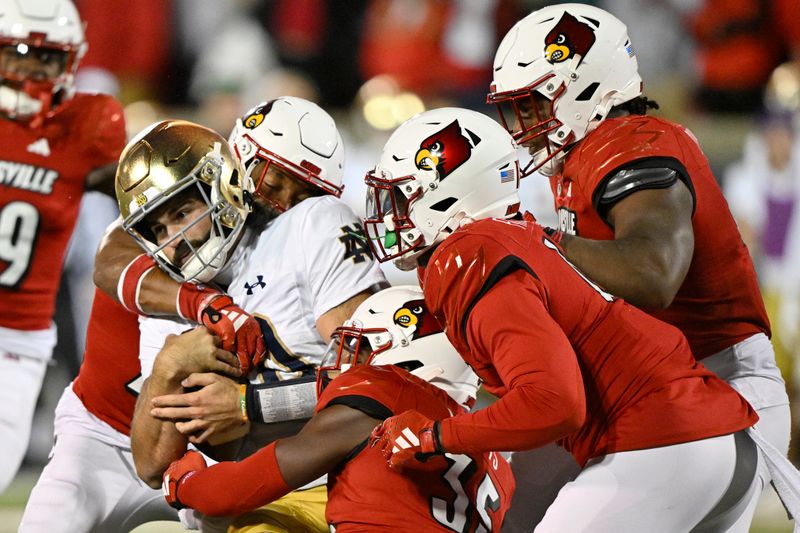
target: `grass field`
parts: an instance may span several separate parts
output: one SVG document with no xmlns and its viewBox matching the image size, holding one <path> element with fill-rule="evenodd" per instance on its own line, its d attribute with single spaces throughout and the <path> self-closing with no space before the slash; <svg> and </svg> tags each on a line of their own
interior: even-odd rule
<svg viewBox="0 0 800 533">
<path fill-rule="evenodd" d="M 8 491 L 0 496 L 0 533 L 16 533 L 27 497 L 39 474 L 38 469 L 32 468 L 27 468 L 20 472 Z M 787 518 L 785 512 L 773 491 L 769 490 L 762 499 L 758 508 L 752 528 L 750 533 L 792 533 L 792 524 Z M 178 523 L 156 522 L 141 526 L 134 531 L 138 533 L 172 533 L 184 531 Z"/>
</svg>

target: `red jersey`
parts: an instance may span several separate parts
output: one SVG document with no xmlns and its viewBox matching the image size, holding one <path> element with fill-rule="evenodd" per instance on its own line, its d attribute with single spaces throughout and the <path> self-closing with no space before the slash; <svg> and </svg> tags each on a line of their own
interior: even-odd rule
<svg viewBox="0 0 800 533">
<path fill-rule="evenodd" d="M 113 98 L 103 95 L 78 94 L 57 108 L 56 112 L 39 130 L 11 120 L 0 120 L 0 326 L 20 330 L 43 330 L 50 327 L 66 249 L 76 221 L 87 175 L 93 170 L 116 161 L 126 142 L 122 107 Z"/>
<path fill-rule="evenodd" d="M 669 445 L 728 434 L 753 425 L 758 417 L 747 402 L 735 391 L 694 359 L 685 338 L 677 329 L 602 291 L 565 259 L 561 251 L 534 221 L 505 221 L 490 218 L 470 224 L 452 234 L 436 249 L 423 275 L 423 288 L 428 309 L 444 324 L 449 339 L 474 370 L 501 399 L 484 410 L 443 420 L 440 429 L 443 448 L 461 454 L 487 449 L 517 450 L 534 448 L 559 439 L 582 466 L 590 458 L 616 452 Z"/>
<path fill-rule="evenodd" d="M 452 531 L 465 532 L 486 531 L 499 532 L 505 513 L 509 508 L 515 485 L 510 467 L 500 454 L 492 452 L 467 455 L 449 454 L 431 458 L 422 470 L 399 473 L 389 469 L 378 448 L 363 447 L 329 475 L 326 518 L 339 532 L 370 531 Z M 344 404 L 381 420 L 414 408 L 432 419 L 442 419 L 464 410 L 442 390 L 395 366 L 361 366 L 344 373 L 327 386 L 319 400 L 317 411 L 334 404 Z"/>
<path fill-rule="evenodd" d="M 760 332 L 770 335 L 769 321 L 764 307 L 752 261 L 721 191 L 695 138 L 683 127 L 662 119 L 646 116 L 627 116 L 605 120 L 567 155 L 562 172 L 550 178 L 561 230 L 588 239 L 610 240 L 614 238 L 614 231 L 598 212 L 596 202 L 603 191 L 607 180 L 617 169 L 645 159 L 658 158 L 657 166 L 668 166 L 679 171 L 694 196 L 695 208 L 693 215 L 694 253 L 688 272 L 672 303 L 667 309 L 650 312 L 655 316 L 677 327 L 685 334 L 696 357 L 700 359 L 716 353 Z"/>
<path fill-rule="evenodd" d="M 136 399 L 141 387 L 140 363 L 138 358 L 139 340 L 139 327 L 137 315 L 131 313 L 99 289 L 95 289 L 95 294 L 87 330 L 86 347 L 82 364 L 78 375 L 73 384 L 73 390 L 88 411 L 125 435 L 129 435 Z"/>
</svg>

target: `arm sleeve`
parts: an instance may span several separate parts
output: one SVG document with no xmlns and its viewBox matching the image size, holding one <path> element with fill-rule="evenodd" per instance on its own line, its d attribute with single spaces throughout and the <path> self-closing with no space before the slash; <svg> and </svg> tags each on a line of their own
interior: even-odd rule
<svg viewBox="0 0 800 533">
<path fill-rule="evenodd" d="M 328 311 L 376 284 L 387 284 L 383 274 L 374 258 L 363 234 L 361 223 L 349 207 L 338 199 L 325 197 L 321 199 L 309 209 L 302 226 L 300 238 L 305 250 L 305 269 L 310 291 L 313 296 L 313 313 L 315 321 Z"/>
<path fill-rule="evenodd" d="M 478 366 L 492 366 L 507 391 L 500 399 L 485 409 L 443 420 L 440 427 L 441 442 L 446 451 L 456 453 L 476 453 L 493 450 L 510 451 L 532 449 L 563 437 L 579 428 L 585 417 L 585 399 L 582 379 L 576 356 L 564 333 L 546 309 L 539 288 L 530 274 L 522 270 L 518 270 L 501 279 L 473 305 L 467 322 L 466 331 L 472 355 Z"/>
<path fill-rule="evenodd" d="M 280 470 L 275 452 L 274 442 L 240 462 L 222 462 L 194 474 L 183 482 L 177 494 L 183 504 L 208 516 L 235 516 L 254 509 L 271 502 L 289 493 L 293 489 L 286 484 Z"/>
</svg>

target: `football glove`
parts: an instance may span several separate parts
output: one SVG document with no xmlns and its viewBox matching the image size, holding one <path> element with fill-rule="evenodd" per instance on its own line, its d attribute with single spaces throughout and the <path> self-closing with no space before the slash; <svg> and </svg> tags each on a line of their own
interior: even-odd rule
<svg viewBox="0 0 800 533">
<path fill-rule="evenodd" d="M 253 317 L 237 306 L 229 296 L 221 295 L 212 300 L 200 311 L 200 317 L 203 325 L 207 327 L 212 333 L 220 338 L 222 342 L 222 348 L 235 354 L 239 360 L 239 365 L 244 376 L 261 363 L 266 355 L 266 350 L 263 336 L 260 325 Z"/>
<path fill-rule="evenodd" d="M 184 482 L 192 475 L 207 468 L 205 460 L 200 452 L 194 451 L 188 451 L 185 455 L 178 460 L 171 463 L 163 475 L 162 490 L 167 503 L 174 508 L 181 509 L 185 507 L 179 498 L 179 491 Z"/>
<path fill-rule="evenodd" d="M 439 422 L 431 420 L 415 410 L 408 410 L 399 415 L 388 418 L 379 426 L 374 429 L 370 437 L 370 445 L 379 447 L 390 468 L 400 470 L 407 468 L 418 468 L 432 456 L 444 454 L 438 435 Z"/>
</svg>

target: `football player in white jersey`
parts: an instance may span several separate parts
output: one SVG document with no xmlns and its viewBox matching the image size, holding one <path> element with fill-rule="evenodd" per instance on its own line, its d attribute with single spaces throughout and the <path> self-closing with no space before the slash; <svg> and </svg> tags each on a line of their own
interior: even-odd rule
<svg viewBox="0 0 800 533">
<path fill-rule="evenodd" d="M 193 215 L 211 211 L 202 206 L 193 214 L 190 205 L 171 193 L 147 198 L 139 210 L 136 199 L 148 189 L 135 180 L 135 163 L 129 190 L 120 196 L 125 225 L 177 279 L 207 280 L 213 274 L 215 282 L 227 285 L 228 293 L 254 320 L 263 334 L 268 354 L 263 366 L 250 374 L 251 385 L 244 386 L 187 359 L 179 369 L 170 366 L 169 372 L 179 372 L 182 378 L 167 385 L 156 371 L 156 379 L 143 390 L 131 435 L 137 470 L 146 482 L 156 487 L 166 466 L 184 451 L 187 435 L 194 444 L 219 442 L 247 431 L 245 419 L 261 422 L 297 420 L 293 425 L 269 425 L 274 431 L 254 442 L 255 447 L 298 429 L 311 414 L 315 400 L 313 389 L 314 371 L 324 351 L 330 334 L 364 298 L 385 282 L 360 235 L 359 220 L 346 205 L 334 196 L 341 190 L 342 144 L 332 119 L 317 106 L 298 98 L 283 98 L 257 106 L 238 123 L 232 141 L 245 169 L 243 180 L 254 179 L 257 193 L 255 227 L 270 219 L 262 232 L 246 231 L 228 257 L 222 258 L 213 247 L 224 240 L 220 231 L 204 242 L 202 224 L 192 224 Z M 186 330 L 186 324 L 160 319 L 143 320 L 140 358 L 143 376 L 147 376 L 167 334 Z M 123 156 L 118 178 L 125 178 L 126 156 L 138 154 L 130 145 Z M 319 500 L 317 528 L 324 528 L 324 500 Z M 218 316 L 229 318 L 235 328 L 240 322 L 224 308 Z M 156 419 L 148 410 L 155 405 L 161 409 Z M 146 139 L 149 147 L 156 149 L 153 139 Z M 185 388 L 199 389 L 183 395 Z M 318 498 L 308 490 L 303 496 Z M 173 424 L 176 419 L 193 419 Z"/>
<path fill-rule="evenodd" d="M 56 446 L 53 457 L 33 494 L 41 505 L 33 506 L 33 495 L 25 519 L 39 517 L 30 531 L 80 531 L 70 526 L 64 530 L 59 524 L 65 511 L 77 516 L 91 502 L 108 502 L 102 508 L 113 509 L 108 513 L 87 509 L 85 531 L 93 530 L 104 515 L 102 525 L 119 524 L 107 530 L 126 531 L 133 517 L 139 522 L 164 518 L 162 510 L 159 517 L 136 503 L 153 497 L 163 504 L 160 493 L 142 485 L 134 471 L 130 456 L 130 444 L 125 427 L 129 427 L 132 410 L 119 407 L 134 390 L 138 393 L 142 379 L 130 380 L 138 371 L 138 361 L 134 361 L 121 360 L 104 371 L 100 368 L 81 376 L 84 391 L 121 391 L 116 397 L 107 400 L 88 402 L 96 399 L 70 393 L 61 407 L 59 434 L 63 438 L 66 429 L 83 436 L 74 440 L 74 446 Z M 154 265 L 154 261 L 132 240 L 119 224 L 110 230 L 99 251 L 95 268 L 95 280 L 102 292 L 95 298 L 95 305 L 113 325 L 104 329 L 100 343 L 106 356 L 116 351 L 105 347 L 117 338 L 138 337 L 138 331 L 125 335 L 125 328 L 136 327 L 135 321 L 122 323 L 118 318 L 125 314 L 120 306 L 117 314 L 114 300 L 119 300 L 129 311 L 139 314 L 177 314 L 198 323 L 218 311 L 219 322 L 206 321 L 208 328 L 220 337 L 239 338 L 238 345 L 252 344 L 246 325 L 252 323 L 261 338 L 260 324 L 255 317 L 234 323 L 226 319 L 233 313 L 247 314 L 214 288 L 189 282 L 179 283 Z M 192 400 L 198 403 L 197 409 L 209 417 L 219 417 L 219 411 L 234 412 L 235 420 L 220 423 L 240 429 L 239 384 L 225 381 L 201 389 Z M 279 200 L 287 209 L 315 193 L 314 188 L 293 187 L 296 178 L 269 172 L 255 201 L 260 204 L 267 204 L 261 197 L 274 198 L 273 190 L 290 189 Z M 363 300 L 370 291 L 362 291 L 356 286 L 346 287 L 342 284 L 342 302 L 326 311 L 321 301 L 317 328 L 333 330 Z M 372 260 L 368 253 L 360 253 L 362 242 L 342 232 L 338 238 L 327 244 L 349 256 L 344 266 L 365 273 L 364 278 L 371 278 Z M 246 407 L 253 421 L 276 414 L 260 410 L 260 403 L 284 392 L 303 392 L 303 388 L 288 390 L 248 384 Z M 305 491 L 304 500 L 316 499 L 321 521 L 326 497 Z M 90 477 L 80 465 L 83 457 L 91 458 L 92 464 L 98 467 Z M 320 108 L 314 106 L 306 110 L 312 117 L 328 117 Z M 256 276 L 249 284 L 254 293 L 265 287 Z M 314 325 L 315 316 L 297 317 L 297 322 Z M 287 125 L 278 130 L 273 123 L 271 130 L 289 137 L 290 132 Z M 308 214 L 325 218 L 324 209 L 313 208 Z M 215 393 L 227 384 L 226 392 L 236 391 L 233 397 Z M 215 380 L 217 375 L 206 374 L 200 379 Z M 291 503 L 283 505 L 287 514 L 293 512 Z M 111 432 L 116 439 L 97 438 Z M 317 127 L 316 131 L 330 135 L 330 130 Z M 298 164 L 310 158 L 298 154 Z M 204 402 L 212 403 L 219 410 L 211 413 L 211 407 Z M 105 461 L 104 457 L 117 457 L 117 462 Z M 96 368 L 103 358 L 94 357 Z M 247 288 L 243 285 L 239 290 L 247 296 Z M 345 219 L 355 221 L 355 215 L 349 214 Z M 51 520 L 42 521 L 41 516 L 53 516 Z M 277 148 L 267 140 L 264 146 Z M 137 366 L 125 372 L 126 365 Z M 115 383 L 97 383 L 101 379 Z M 280 509 L 281 501 L 272 506 Z M 305 253 L 313 253 L 307 245 Z M 73 486 L 72 490 L 56 490 Z M 122 356 L 124 349 L 115 349 Z M 59 442 L 66 443 L 68 439 L 60 438 Z M 341 164 L 341 156 L 334 168 Z M 295 109 L 304 104 L 301 100 Z"/>
</svg>

